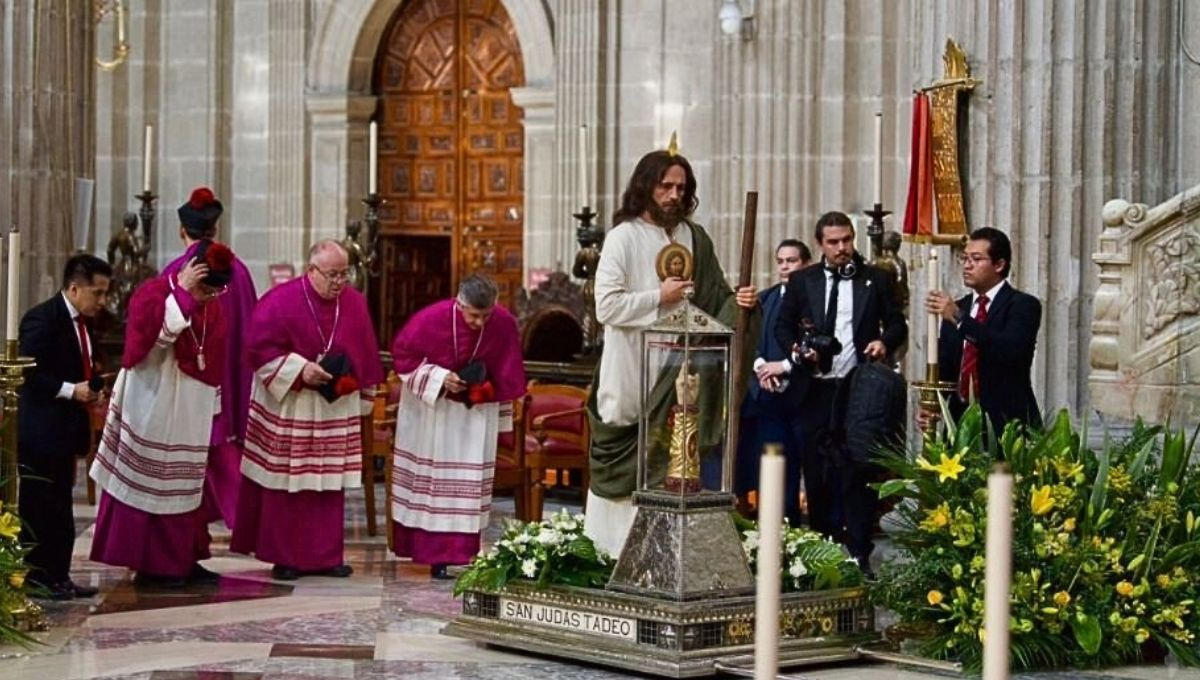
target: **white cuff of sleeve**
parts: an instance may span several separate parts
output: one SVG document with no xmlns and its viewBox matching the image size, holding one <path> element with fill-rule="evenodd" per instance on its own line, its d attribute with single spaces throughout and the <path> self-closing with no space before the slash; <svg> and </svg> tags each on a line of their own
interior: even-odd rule
<svg viewBox="0 0 1200 680">
<path fill-rule="evenodd" d="M 62 399 L 69 400 L 73 399 L 74 389 L 74 384 L 67 382 L 63 382 L 56 396 L 57 398 Z"/>
</svg>

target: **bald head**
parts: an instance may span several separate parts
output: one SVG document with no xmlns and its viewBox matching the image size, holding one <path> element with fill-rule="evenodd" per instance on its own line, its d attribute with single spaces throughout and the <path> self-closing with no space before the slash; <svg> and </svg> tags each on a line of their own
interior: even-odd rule
<svg viewBox="0 0 1200 680">
<path fill-rule="evenodd" d="M 307 277 L 314 290 L 323 297 L 329 299 L 336 298 L 345 286 L 347 281 L 349 260 L 348 253 L 342 245 L 333 239 L 322 239 L 313 245 L 309 252 Z"/>
</svg>

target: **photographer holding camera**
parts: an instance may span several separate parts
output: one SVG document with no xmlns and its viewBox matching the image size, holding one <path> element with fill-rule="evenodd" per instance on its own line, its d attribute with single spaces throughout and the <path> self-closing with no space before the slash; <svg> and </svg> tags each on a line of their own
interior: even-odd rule
<svg viewBox="0 0 1200 680">
<path fill-rule="evenodd" d="M 854 249 L 855 226 L 845 213 L 834 211 L 822 215 L 816 223 L 815 238 L 823 255 L 820 265 L 791 273 L 774 330 L 779 346 L 791 349 L 789 377 L 803 393 L 798 421 L 804 444 L 802 460 L 811 529 L 839 539 L 843 522 L 846 529 L 846 546 L 868 572 L 875 499 L 867 485 L 870 469 L 867 452 L 846 451 L 844 421 L 849 374 L 858 366 L 884 360 L 907 339 L 907 323 L 894 295 L 891 276 L 867 264 Z M 840 499 L 843 513 L 834 513 L 835 499 Z"/>
</svg>

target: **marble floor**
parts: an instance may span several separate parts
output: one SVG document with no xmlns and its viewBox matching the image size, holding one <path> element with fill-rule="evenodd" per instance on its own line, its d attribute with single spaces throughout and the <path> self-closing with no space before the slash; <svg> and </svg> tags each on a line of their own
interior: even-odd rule
<svg viewBox="0 0 1200 680">
<path fill-rule="evenodd" d="M 310 577 L 287 583 L 271 580 L 270 565 L 228 552 L 228 532 L 214 524 L 213 557 L 204 566 L 223 575 L 219 584 L 172 591 L 134 589 L 128 571 L 87 561 L 95 508 L 87 504 L 80 491 L 75 513 L 79 527 L 73 576 L 77 582 L 99 587 L 101 594 L 89 600 L 45 604 L 53 628 L 36 636 L 42 644 L 32 649 L 0 646 L 0 677 L 4 680 L 297 680 L 406 678 L 411 680 L 506 679 L 607 680 L 640 676 L 511 652 L 441 635 L 440 631 L 459 606 L 451 594 L 451 582 L 430 580 L 427 568 L 396 559 L 387 550 L 383 536 L 367 536 L 361 492 L 347 496 L 346 558 L 356 571 L 349 579 Z M 792 670 L 787 677 L 822 679 L 904 680 L 940 677 L 884 664 L 861 664 Z M 1102 673 L 1044 674 L 1040 678 L 1155 680 L 1159 679 L 1200 680 L 1200 672 L 1159 666 L 1118 669 Z M 503 517 L 512 516 L 512 500 L 499 499 L 489 534 L 494 535 Z"/>
</svg>

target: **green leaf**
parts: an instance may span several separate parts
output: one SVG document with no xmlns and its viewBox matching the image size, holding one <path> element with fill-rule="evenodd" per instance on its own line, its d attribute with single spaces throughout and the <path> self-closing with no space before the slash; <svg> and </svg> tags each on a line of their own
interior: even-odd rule
<svg viewBox="0 0 1200 680">
<path fill-rule="evenodd" d="M 1158 563 L 1158 568 L 1160 572 L 1172 569 L 1176 566 L 1183 566 L 1187 567 L 1187 563 L 1193 562 L 1200 554 L 1200 541 L 1195 541 L 1176 545 L 1170 548 Z M 1189 570 L 1195 572 L 1197 565 L 1192 564 Z"/>
<path fill-rule="evenodd" d="M 878 494 L 880 499 L 896 496 L 906 497 L 911 496 L 910 484 L 912 484 L 912 480 L 904 479 L 892 479 L 878 485 Z"/>
<path fill-rule="evenodd" d="M 1169 431 L 1165 432 L 1162 448 L 1162 461 L 1160 473 L 1160 483 L 1164 488 L 1169 483 L 1178 482 L 1185 465 L 1187 457 L 1186 438 L 1186 433 L 1182 430 L 1177 433 Z"/>
<path fill-rule="evenodd" d="M 1131 477 L 1135 479 L 1139 478 L 1142 474 L 1149 456 L 1153 449 L 1155 443 L 1153 439 L 1147 439 L 1135 455 L 1133 460 L 1130 465 L 1128 471 Z"/>
<path fill-rule="evenodd" d="M 571 555 L 587 561 L 595 561 L 597 557 L 596 547 L 590 538 L 581 535 L 567 544 L 567 552 Z"/>
<path fill-rule="evenodd" d="M 1099 620 L 1091 615 L 1081 613 L 1070 619 L 1070 624 L 1077 642 L 1087 655 L 1094 656 L 1099 652 L 1103 636 Z"/>
<path fill-rule="evenodd" d="M 1098 517 L 1103 513 L 1107 499 L 1107 487 L 1110 474 L 1110 448 L 1106 446 L 1101 449 L 1097 456 L 1099 464 L 1093 485 L 1089 505 L 1090 511 L 1089 516 Z"/>
</svg>

